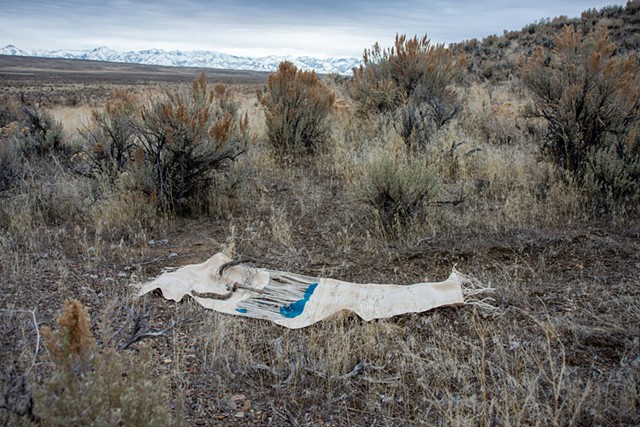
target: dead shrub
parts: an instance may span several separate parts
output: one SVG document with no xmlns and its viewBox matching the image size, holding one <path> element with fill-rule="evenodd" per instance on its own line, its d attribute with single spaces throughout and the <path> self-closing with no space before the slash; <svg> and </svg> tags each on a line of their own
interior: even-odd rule
<svg viewBox="0 0 640 427">
<path fill-rule="evenodd" d="M 277 72 L 270 74 L 265 92 L 258 94 L 259 101 L 265 110 L 268 139 L 279 156 L 314 154 L 328 138 L 330 131 L 328 116 L 334 107 L 335 96 L 318 78 L 315 72 L 298 70 L 292 63 L 285 61 L 280 64 Z"/>
<path fill-rule="evenodd" d="M 24 169 L 21 158 L 14 145 L 8 138 L 4 138 L 0 134 L 0 194 L 1 194 L 17 186 L 18 181 Z"/>
<path fill-rule="evenodd" d="M 17 122 L 21 120 L 23 116 L 20 103 L 14 96 L 7 95 L 3 95 L 0 99 L 0 128 L 6 127 L 12 123 Z"/>
</svg>

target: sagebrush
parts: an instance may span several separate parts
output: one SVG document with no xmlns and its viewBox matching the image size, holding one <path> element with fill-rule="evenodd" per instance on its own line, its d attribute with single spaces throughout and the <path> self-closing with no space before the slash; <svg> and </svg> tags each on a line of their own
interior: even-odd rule
<svg viewBox="0 0 640 427">
<path fill-rule="evenodd" d="M 270 74 L 265 92 L 258 94 L 260 102 L 265 109 L 267 136 L 271 144 L 280 156 L 307 154 L 311 154 L 319 150 L 326 141 L 330 133 L 329 113 L 334 109 L 335 95 L 324 85 L 313 71 L 298 70 L 292 63 L 285 61 L 280 64 L 277 72 Z"/>
</svg>

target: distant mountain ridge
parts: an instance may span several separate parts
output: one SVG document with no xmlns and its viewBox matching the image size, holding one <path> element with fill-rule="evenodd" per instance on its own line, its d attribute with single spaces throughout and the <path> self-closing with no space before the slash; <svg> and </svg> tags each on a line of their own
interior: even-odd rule
<svg viewBox="0 0 640 427">
<path fill-rule="evenodd" d="M 160 49 L 151 49 L 136 51 L 121 52 L 105 47 L 83 50 L 61 50 L 49 51 L 38 49 L 30 51 L 23 50 L 13 45 L 8 45 L 0 49 L 0 55 L 25 56 L 49 58 L 59 58 L 89 60 L 167 66 L 260 71 L 272 72 L 277 70 L 278 66 L 282 61 L 287 60 L 303 70 L 313 70 L 318 73 L 323 74 L 335 73 L 340 74 L 350 74 L 353 67 L 359 66 L 362 61 L 356 58 L 333 58 L 321 59 L 305 56 L 296 57 L 288 56 L 245 57 L 210 51 L 167 51 Z"/>
</svg>

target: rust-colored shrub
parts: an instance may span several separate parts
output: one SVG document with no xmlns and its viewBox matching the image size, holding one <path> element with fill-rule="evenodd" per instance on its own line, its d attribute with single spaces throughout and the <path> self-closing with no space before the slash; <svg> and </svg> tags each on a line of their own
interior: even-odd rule
<svg viewBox="0 0 640 427">
<path fill-rule="evenodd" d="M 258 94 L 259 100 L 265 111 L 268 138 L 278 154 L 282 156 L 316 152 L 329 136 L 330 128 L 327 119 L 334 106 L 335 96 L 318 78 L 315 72 L 299 70 L 291 62 L 285 61 L 280 64 L 277 72 L 269 75 L 266 92 Z"/>
<path fill-rule="evenodd" d="M 216 173 L 228 167 L 245 149 L 248 138 L 248 117 L 239 117 L 232 94 L 222 84 L 209 89 L 205 74 L 201 73 L 194 81 L 190 92 L 186 93 L 176 90 L 168 90 L 158 97 L 150 99 L 146 104 L 126 90 L 116 90 L 102 110 L 94 110 L 91 116 L 92 124 L 83 132 L 88 148 L 77 160 L 84 163 L 75 167 L 79 172 L 101 179 L 107 178 L 107 182 L 113 189 L 124 184 L 126 188 L 143 192 L 160 210 L 182 213 L 200 205 L 205 206 L 208 191 Z"/>
<path fill-rule="evenodd" d="M 248 138 L 246 127 L 242 127 L 243 119 L 238 117 L 236 104 L 231 101 L 230 95 L 223 86 L 219 85 L 210 90 L 207 86 L 206 77 L 203 72 L 194 82 L 190 94 L 186 96 L 176 91 L 169 91 L 160 99 L 143 108 L 141 112 L 141 122 L 137 128 L 144 155 L 143 166 L 147 172 L 147 180 L 141 183 L 143 190 L 155 199 L 161 209 L 182 212 L 191 208 L 192 202 L 196 199 L 204 199 L 216 172 L 228 167 L 245 149 Z"/>
<path fill-rule="evenodd" d="M 390 114 L 398 118 L 396 128 L 409 147 L 424 147 L 433 133 L 453 119 L 460 110 L 457 96 L 451 89 L 451 85 L 460 79 L 465 68 L 466 58 L 441 44 L 433 45 L 426 36 L 409 38 L 404 35 L 396 35 L 394 46 L 383 50 L 378 43 L 364 52 L 363 59 L 364 64 L 354 71 L 354 78 L 351 92 L 354 99 L 358 104 L 360 113 Z"/>
<path fill-rule="evenodd" d="M 164 377 L 153 373 L 151 360 L 146 352 L 139 356 L 117 351 L 111 347 L 96 346 L 87 311 L 80 302 L 74 300 L 65 304 L 64 311 L 58 322 L 58 331 L 43 326 L 42 333 L 45 344 L 55 364 L 55 369 L 41 386 L 36 387 L 33 397 L 35 410 L 31 419 L 39 425 L 57 426 L 90 425 L 94 426 L 135 425 L 163 426 L 179 424 L 181 420 L 173 420 L 166 406 L 168 395 Z"/>
<path fill-rule="evenodd" d="M 625 144 L 628 133 L 639 124 L 640 92 L 640 72 L 635 54 L 624 57 L 616 55 L 616 46 L 610 40 L 606 30 L 601 29 L 585 38 L 571 26 L 566 26 L 557 37 L 555 48 L 551 51 L 540 48 L 528 59 L 521 69 L 522 80 L 534 96 L 534 103 L 527 115 L 543 118 L 548 124 L 548 135 L 544 149 L 551 155 L 559 166 L 571 172 L 583 172 L 588 148 L 604 148 L 614 144 L 622 157 L 626 151 Z"/>
</svg>

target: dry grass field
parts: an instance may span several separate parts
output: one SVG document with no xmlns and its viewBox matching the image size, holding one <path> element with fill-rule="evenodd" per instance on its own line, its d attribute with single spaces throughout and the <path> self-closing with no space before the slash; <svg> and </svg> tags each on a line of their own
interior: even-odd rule
<svg viewBox="0 0 640 427">
<path fill-rule="evenodd" d="M 5 96 L 4 110 L 19 114 L 19 93 L 28 105 L 59 120 L 61 140 L 45 155 L 20 155 L 6 147 L 26 133 L 12 123 L 2 129 L 5 169 L 17 168 L 0 194 L 0 393 L 0 422 L 4 425 L 223 425 L 300 426 L 527 425 L 544 426 L 585 425 L 640 425 L 640 228 L 636 211 L 627 207 L 601 214 L 573 180 L 561 178 L 553 163 L 540 152 L 544 122 L 523 114 L 532 97 L 518 80 L 468 82 L 453 85 L 461 107 L 455 117 L 432 132 L 426 149 L 410 150 L 397 121 L 385 114 L 362 114 L 346 79 L 331 75 L 321 80 L 336 98 L 324 144 L 312 154 L 285 156 L 268 140 L 264 98 L 266 76 L 249 73 L 207 74 L 208 84 L 227 83 L 220 103 L 234 103 L 234 114 L 245 118 L 238 131 L 245 139 L 244 151 L 182 210 L 157 208 L 162 195 L 132 183 L 138 168 L 99 174 L 81 162 L 99 155 L 94 118 L 131 98 L 137 114 L 168 89 L 187 93 L 198 71 L 140 66 L 120 66 L 0 57 L 0 95 Z M 159 275 L 166 268 L 201 262 L 218 251 L 262 266 L 355 282 L 408 284 L 423 280 L 444 280 L 453 267 L 492 289 L 492 311 L 472 306 L 451 307 L 366 323 L 354 316 L 325 321 L 301 330 L 289 330 L 266 322 L 208 312 L 192 301 L 168 302 L 158 294 L 135 298 L 135 286 Z M 415 193 L 434 183 L 434 192 L 406 217 L 402 210 L 387 219 L 371 197 L 377 170 L 388 163 Z M 90 316 L 87 325 L 81 310 L 64 302 L 78 300 Z M 115 89 L 127 89 L 132 98 L 114 94 Z M 79 339 L 62 333 L 69 324 Z M 402 175 L 420 169 L 429 174 Z"/>
</svg>

